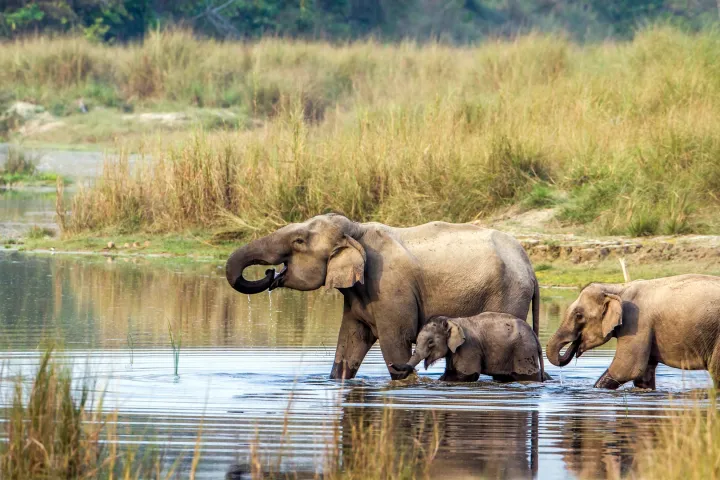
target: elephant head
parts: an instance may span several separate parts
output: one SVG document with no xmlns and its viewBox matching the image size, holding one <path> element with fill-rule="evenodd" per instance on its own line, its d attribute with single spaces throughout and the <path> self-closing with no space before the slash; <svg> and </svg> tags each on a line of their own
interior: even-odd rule
<svg viewBox="0 0 720 480">
<path fill-rule="evenodd" d="M 465 334 L 461 326 L 445 317 L 436 317 L 428 322 L 422 329 L 418 335 L 416 342 L 416 347 L 414 352 L 407 364 L 401 365 L 391 365 L 395 370 L 403 372 L 409 375 L 419 363 L 423 360 L 425 369 L 429 368 L 434 363 L 447 355 L 448 351 L 455 353 L 458 347 L 465 342 Z"/>
<path fill-rule="evenodd" d="M 280 287 L 285 287 L 302 291 L 315 290 L 324 285 L 329 288 L 350 288 L 358 282 L 364 283 L 364 276 L 366 256 L 364 248 L 352 235 L 357 233 L 358 226 L 343 216 L 330 214 L 315 217 L 303 223 L 291 224 L 279 229 L 272 234 L 256 240 L 236 250 L 229 258 L 226 265 L 226 277 L 231 286 L 240 293 L 253 294 Z M 255 281 L 246 279 L 242 272 L 251 265 L 285 265 L 280 272 L 270 269 L 266 270 L 265 277 Z"/>
<path fill-rule="evenodd" d="M 568 308 L 564 319 L 560 326 L 548 343 L 546 350 L 547 357 L 553 365 L 562 367 L 568 364 L 574 356 L 580 357 L 584 352 L 601 345 L 610 340 L 616 327 L 622 324 L 622 300 L 619 296 L 607 292 L 601 285 L 591 284 L 582 290 L 578 298 Z M 564 354 L 560 354 L 561 349 L 570 343 Z"/>
</svg>

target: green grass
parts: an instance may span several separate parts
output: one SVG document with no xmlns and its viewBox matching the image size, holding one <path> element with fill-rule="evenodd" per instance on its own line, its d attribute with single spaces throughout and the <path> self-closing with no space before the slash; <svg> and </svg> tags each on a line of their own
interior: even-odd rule
<svg viewBox="0 0 720 480">
<path fill-rule="evenodd" d="M 0 170 L 0 187 L 50 186 L 55 186 L 58 180 L 58 176 L 53 173 L 38 172 L 36 168 L 39 158 L 31 155 L 23 148 L 15 146 L 9 146 L 6 162 Z M 62 179 L 64 184 L 72 183 L 66 179 Z"/>
<path fill-rule="evenodd" d="M 617 259 L 609 258 L 598 262 L 577 264 L 561 260 L 550 263 L 541 264 L 541 268 L 536 268 L 536 275 L 541 285 L 546 286 L 567 286 L 580 287 L 585 285 L 589 282 L 624 283 L 623 275 Z M 630 256 L 628 260 L 628 267 L 632 280 L 649 279 L 682 274 L 689 272 L 720 276 L 720 265 L 708 262 L 695 262 L 684 260 L 670 261 L 651 263 L 635 263 Z"/>
</svg>

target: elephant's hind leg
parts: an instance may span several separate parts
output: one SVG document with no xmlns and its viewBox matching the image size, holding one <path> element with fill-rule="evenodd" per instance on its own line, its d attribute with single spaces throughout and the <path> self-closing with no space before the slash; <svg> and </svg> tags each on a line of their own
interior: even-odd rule
<svg viewBox="0 0 720 480">
<path fill-rule="evenodd" d="M 642 377 L 634 379 L 633 383 L 636 388 L 647 389 L 655 390 L 656 386 L 655 381 L 655 371 L 658 363 L 650 363 L 647 367 Z"/>
<path fill-rule="evenodd" d="M 720 340 L 718 340 L 708 365 L 708 370 L 712 378 L 714 383 L 715 389 L 720 390 Z"/>
<path fill-rule="evenodd" d="M 376 339 L 369 327 L 355 318 L 346 310 L 343 317 L 339 334 L 334 363 L 330 375 L 330 379 L 349 379 L 354 378 L 365 356 L 376 340 Z"/>
</svg>

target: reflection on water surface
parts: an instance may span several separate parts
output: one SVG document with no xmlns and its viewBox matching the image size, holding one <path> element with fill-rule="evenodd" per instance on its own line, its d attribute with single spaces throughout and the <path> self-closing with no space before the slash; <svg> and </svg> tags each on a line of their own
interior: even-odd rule
<svg viewBox="0 0 720 480">
<path fill-rule="evenodd" d="M 123 441 L 157 442 L 172 452 L 190 455 L 202 422 L 204 454 L 200 469 L 207 478 L 219 478 L 234 464 L 244 464 L 258 428 L 260 449 L 269 455 L 277 451 L 283 426 L 287 419 L 290 437 L 282 467 L 313 475 L 330 428 L 337 420 L 347 443 L 350 425 L 357 417 L 379 424 L 384 408 L 394 408 L 396 429 L 409 439 L 432 410 L 441 433 L 441 445 L 432 473 L 436 478 L 464 478 L 481 474 L 491 478 L 567 478 L 617 476 L 630 470 L 637 446 L 651 437 L 651 429 L 671 403 L 692 395 L 692 389 L 711 385 L 706 372 L 682 372 L 668 368 L 658 369 L 657 392 L 602 392 L 590 388 L 610 362 L 615 344 L 588 353 L 561 371 L 546 362 L 552 383 L 497 385 L 485 378 L 474 384 L 454 385 L 435 382 L 444 369 L 441 362 L 410 383 L 390 382 L 378 348 L 371 350 L 356 379 L 343 384 L 328 380 L 342 309 L 342 297 L 335 293 L 301 293 L 281 289 L 251 297 L 238 294 L 228 287 L 220 265 L 177 266 L 96 258 L 48 257 L 0 253 L 0 355 L 12 373 L 31 370 L 46 340 L 55 339 L 65 347 L 61 357 L 74 364 L 78 378 L 89 372 L 101 379 L 96 388 L 106 391 L 106 403 L 117 409 L 126 432 Z M 573 290 L 542 289 L 542 344 L 558 325 L 560 315 L 577 294 Z M 183 337 L 178 377 L 174 377 L 168 327 Z M 9 384 L 2 384 L 2 401 L 8 401 Z"/>
</svg>

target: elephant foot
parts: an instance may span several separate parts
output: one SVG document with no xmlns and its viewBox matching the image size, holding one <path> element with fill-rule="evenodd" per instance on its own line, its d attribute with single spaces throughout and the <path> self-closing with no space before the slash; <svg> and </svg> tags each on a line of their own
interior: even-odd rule
<svg viewBox="0 0 720 480">
<path fill-rule="evenodd" d="M 475 373 L 467 375 L 456 371 L 448 372 L 447 371 L 438 379 L 442 381 L 453 382 L 476 382 L 479 378 L 479 373 Z"/>
<path fill-rule="evenodd" d="M 596 383 L 595 382 L 594 388 L 600 388 L 613 390 L 617 389 L 623 384 L 612 378 L 607 370 L 606 370 L 604 374 L 600 377 Z"/>
<path fill-rule="evenodd" d="M 395 365 L 391 363 L 388 366 L 388 370 L 390 374 L 392 380 L 403 380 L 407 378 L 411 374 L 415 372 L 415 369 L 411 366 L 406 364 L 400 365 Z"/>
<path fill-rule="evenodd" d="M 334 362 L 330 375 L 330 379 L 343 380 L 350 379 L 354 378 L 357 372 L 358 368 L 351 368 L 346 361 L 341 362 Z"/>
</svg>

